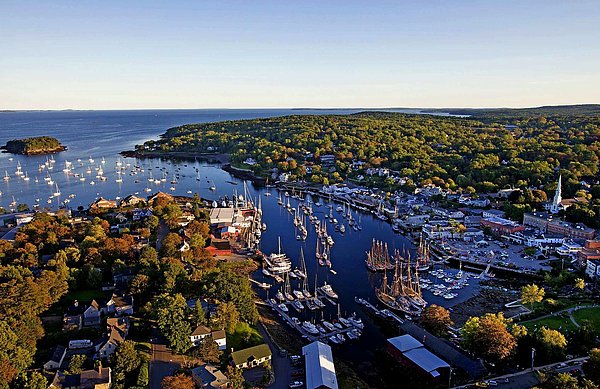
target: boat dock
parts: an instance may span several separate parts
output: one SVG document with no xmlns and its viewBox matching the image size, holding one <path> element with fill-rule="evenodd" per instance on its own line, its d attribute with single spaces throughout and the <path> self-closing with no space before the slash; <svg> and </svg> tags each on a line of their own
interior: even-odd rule
<svg viewBox="0 0 600 389">
<path fill-rule="evenodd" d="M 287 324 L 302 334 L 302 336 L 312 342 L 319 340 L 323 342 L 328 342 L 331 336 L 335 336 L 339 334 L 343 334 L 345 335 L 349 332 L 356 329 L 360 331 L 360 329 L 354 326 L 346 327 L 339 329 L 336 325 L 335 330 L 331 331 L 327 329 L 327 333 L 312 334 L 302 327 L 301 321 L 295 322 L 289 314 L 285 312 L 276 304 L 275 305 L 271 304 L 267 300 L 266 304 L 272 307 L 283 319 Z M 290 302 L 287 302 L 283 304 L 292 306 Z"/>
<path fill-rule="evenodd" d="M 399 324 L 404 324 L 405 320 L 401 318 L 395 313 L 388 309 L 380 310 L 373 305 L 368 301 L 358 297 L 354 299 L 358 304 L 362 305 L 366 309 L 377 316 L 384 318 L 390 319 L 395 321 Z"/>
</svg>

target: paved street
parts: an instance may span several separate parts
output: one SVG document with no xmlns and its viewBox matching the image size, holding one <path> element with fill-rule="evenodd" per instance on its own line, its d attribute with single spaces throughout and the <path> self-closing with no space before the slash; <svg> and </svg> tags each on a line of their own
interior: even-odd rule
<svg viewBox="0 0 600 389">
<path fill-rule="evenodd" d="M 272 354 L 272 366 L 275 377 L 275 382 L 267 388 L 272 389 L 287 389 L 291 379 L 292 365 L 289 357 L 281 355 L 277 346 L 272 341 L 270 337 L 264 329 L 262 325 L 259 325 L 258 328 L 264 340 L 270 347 Z"/>
<path fill-rule="evenodd" d="M 520 372 L 487 379 L 486 378 L 485 382 L 494 381 L 498 384 L 489 386 L 501 389 L 514 389 L 529 388 L 539 383 L 537 379 L 536 372 L 541 370 L 544 371 L 554 371 L 558 373 L 570 372 L 571 373 L 580 370 L 583 362 L 589 358 L 587 357 L 583 357 L 568 361 L 550 364 L 548 365 L 537 367 L 532 371 L 531 369 L 524 370 Z M 474 384 L 456 387 L 454 389 L 473 387 Z"/>
<path fill-rule="evenodd" d="M 152 359 L 150 362 L 150 389 L 161 389 L 161 383 L 163 378 L 172 374 L 181 366 L 182 357 L 172 354 L 171 350 L 166 347 L 166 345 L 152 342 Z"/>
</svg>

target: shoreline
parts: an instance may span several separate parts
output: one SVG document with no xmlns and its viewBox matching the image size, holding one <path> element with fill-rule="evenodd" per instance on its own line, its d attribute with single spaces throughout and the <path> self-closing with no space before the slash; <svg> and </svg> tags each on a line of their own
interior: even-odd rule
<svg viewBox="0 0 600 389">
<path fill-rule="evenodd" d="M 56 154 L 67 150 L 67 147 L 62 145 L 59 147 L 52 149 L 46 149 L 36 150 L 27 152 L 9 151 L 5 144 L 5 146 L 0 147 L 0 150 L 2 150 L 2 153 L 6 153 L 18 155 L 32 156 L 37 155 Z"/>
<path fill-rule="evenodd" d="M 253 171 L 234 167 L 230 164 L 230 155 L 225 153 L 207 153 L 185 152 L 144 152 L 128 150 L 119 153 L 122 157 L 145 159 L 161 158 L 179 160 L 196 160 L 205 161 L 211 163 L 217 163 L 221 165 L 221 169 L 229 173 L 236 178 L 250 180 L 257 185 L 264 185 L 266 181 L 266 178 L 255 175 Z"/>
</svg>

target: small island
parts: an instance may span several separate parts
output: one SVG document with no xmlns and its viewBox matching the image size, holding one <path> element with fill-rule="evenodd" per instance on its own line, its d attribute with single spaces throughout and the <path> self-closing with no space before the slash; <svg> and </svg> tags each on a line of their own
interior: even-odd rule
<svg viewBox="0 0 600 389">
<path fill-rule="evenodd" d="M 5 146 L 0 147 L 7 152 L 15 154 L 30 155 L 35 155 L 57 153 L 68 149 L 63 145 L 62 145 L 58 139 L 47 136 L 43 136 L 39 137 L 34 137 L 22 139 L 17 139 L 8 141 Z"/>
</svg>

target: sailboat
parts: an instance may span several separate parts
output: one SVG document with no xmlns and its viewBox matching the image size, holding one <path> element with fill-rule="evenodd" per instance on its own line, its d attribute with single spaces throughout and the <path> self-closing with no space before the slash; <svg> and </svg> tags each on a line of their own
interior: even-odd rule
<svg viewBox="0 0 600 389">
<path fill-rule="evenodd" d="M 216 186 L 213 180 L 211 187 L 210 185 L 209 190 L 214 191 L 216 191 Z"/>
<path fill-rule="evenodd" d="M 389 270 L 393 269 L 393 265 L 390 263 L 390 259 L 387 244 L 377 240 L 373 239 L 371 250 L 367 254 L 366 264 L 367 268 L 371 271 L 380 271 Z"/>
<path fill-rule="evenodd" d="M 290 301 L 293 301 L 294 299 L 293 295 L 291 293 L 291 287 L 288 274 L 286 271 L 285 275 L 284 292 L 284 294 L 285 298 Z"/>
<path fill-rule="evenodd" d="M 56 184 L 55 188 L 56 188 L 54 193 L 52 194 L 55 196 L 60 196 L 61 193 L 59 189 L 58 184 Z"/>
</svg>

